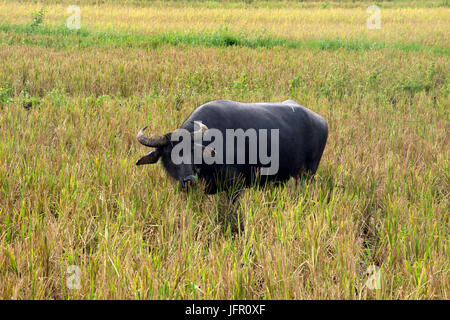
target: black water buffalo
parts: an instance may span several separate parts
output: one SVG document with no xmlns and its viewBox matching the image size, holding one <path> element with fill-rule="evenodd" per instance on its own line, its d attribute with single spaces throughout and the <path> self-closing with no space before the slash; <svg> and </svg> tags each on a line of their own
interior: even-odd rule
<svg viewBox="0 0 450 320">
<path fill-rule="evenodd" d="M 227 190 L 239 180 L 246 188 L 254 182 L 258 183 L 271 181 L 278 183 L 286 181 L 291 177 L 312 176 L 316 172 L 327 141 L 328 131 L 327 123 L 323 117 L 291 100 L 275 103 L 244 103 L 226 100 L 219 100 L 206 103 L 194 110 L 177 131 L 160 136 L 149 137 L 144 134 L 145 127 L 139 131 L 137 138 L 140 143 L 146 146 L 156 148 L 138 160 L 137 165 L 156 163 L 160 157 L 165 170 L 184 188 L 198 178 L 205 182 L 205 193 L 213 194 L 220 190 Z M 178 135 L 182 130 L 193 138 L 189 145 L 193 152 L 174 152 L 177 145 L 183 141 Z M 201 162 L 193 159 L 196 147 L 200 148 Z M 181 163 L 177 158 L 183 156 L 192 160 Z"/>
</svg>

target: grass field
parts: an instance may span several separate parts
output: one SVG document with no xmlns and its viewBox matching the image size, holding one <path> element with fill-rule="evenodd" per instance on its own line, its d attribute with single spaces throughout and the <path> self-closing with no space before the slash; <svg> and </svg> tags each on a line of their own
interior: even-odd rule
<svg viewBox="0 0 450 320">
<path fill-rule="evenodd" d="M 366 24 L 369 2 L 204 2 L 84 1 L 75 1 L 80 8 L 81 30 L 69 30 L 66 26 L 68 1 L 55 6 L 52 2 L 0 1 L 0 299 L 449 299 L 450 287 L 450 256 L 449 225 L 450 177 L 449 166 L 450 14 L 448 1 L 380 1 L 381 29 L 369 30 Z M 249 102 L 294 100 L 324 116 L 330 125 L 328 142 L 315 180 L 273 188 L 247 190 L 240 200 L 239 211 L 245 223 L 244 231 L 233 234 L 223 220 L 223 195 L 205 196 L 198 187 L 188 195 L 180 193 L 159 165 L 136 168 L 135 161 L 146 152 L 135 140 L 137 130 L 147 124 L 155 134 L 175 130 L 196 106 L 217 98 Z M 380 267 L 380 286 L 370 288 L 366 271 L 371 266 Z"/>
</svg>

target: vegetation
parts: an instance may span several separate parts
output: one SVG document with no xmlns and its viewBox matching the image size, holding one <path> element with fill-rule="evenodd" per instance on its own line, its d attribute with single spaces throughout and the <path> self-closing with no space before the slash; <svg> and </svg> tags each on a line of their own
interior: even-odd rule
<svg viewBox="0 0 450 320">
<path fill-rule="evenodd" d="M 82 29 L 69 31 L 65 26 L 67 6 L 23 1 L 0 3 L 0 212 L 0 297 L 4 299 L 104 299 L 108 298 L 151 299 L 448 299 L 450 290 L 449 187 L 449 13 L 444 2 L 382 2 L 381 30 L 366 30 L 367 3 L 357 2 L 301 3 L 271 1 L 264 6 L 256 3 L 194 2 L 152 3 L 108 1 L 95 7 L 95 1 L 80 1 Z M 199 187 L 182 195 L 160 166 L 135 167 L 135 161 L 146 152 L 134 139 L 139 128 L 147 124 L 155 134 L 176 129 L 195 107 L 213 99 L 232 99 L 242 101 L 278 101 L 293 99 L 326 117 L 330 128 L 329 139 L 315 181 L 289 182 L 284 187 L 246 190 L 238 206 L 246 228 L 235 234 L 223 220 L 223 195 L 205 196 Z M 371 289 L 366 284 L 368 266 L 378 266 L 381 271 L 381 289 Z M 80 289 L 70 286 L 72 264 L 80 268 Z"/>
</svg>

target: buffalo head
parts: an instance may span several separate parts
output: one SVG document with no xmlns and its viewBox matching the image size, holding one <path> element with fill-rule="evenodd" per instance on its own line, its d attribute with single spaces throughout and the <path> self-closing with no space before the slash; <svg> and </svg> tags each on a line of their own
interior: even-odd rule
<svg viewBox="0 0 450 320">
<path fill-rule="evenodd" d="M 196 168 L 193 160 L 181 163 L 176 158 L 178 155 L 172 152 L 178 143 L 182 143 L 176 137 L 179 132 L 185 129 L 177 129 L 176 131 L 168 133 L 164 135 L 150 137 L 144 134 L 147 127 L 143 127 L 137 134 L 137 140 L 144 146 L 155 148 L 137 161 L 136 165 L 154 164 L 161 158 L 163 166 L 167 173 L 178 182 L 180 183 L 182 190 L 186 190 L 196 179 Z M 198 147 L 205 149 L 201 144 L 195 142 L 195 140 L 209 128 L 200 122 L 195 122 L 196 125 L 199 125 L 199 129 L 190 133 L 191 141 L 191 148 Z"/>
</svg>

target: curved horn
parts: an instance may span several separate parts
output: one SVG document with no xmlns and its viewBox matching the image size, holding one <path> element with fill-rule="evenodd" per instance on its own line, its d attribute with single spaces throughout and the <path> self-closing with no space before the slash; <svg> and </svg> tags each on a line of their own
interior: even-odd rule
<svg viewBox="0 0 450 320">
<path fill-rule="evenodd" d="M 198 138 L 198 135 L 203 133 L 208 130 L 208 127 L 200 122 L 198 121 L 190 121 L 194 123 L 194 128 L 196 124 L 200 126 L 201 127 L 197 130 L 189 133 L 192 139 Z M 172 135 L 175 134 L 177 134 L 179 132 L 186 132 L 187 129 L 179 128 L 181 129 L 177 129 L 173 132 L 169 134 L 170 139 L 169 137 L 168 139 L 170 140 Z"/>
<path fill-rule="evenodd" d="M 208 127 L 201 122 L 197 121 L 193 121 L 194 123 L 194 128 L 196 123 L 198 125 L 201 127 L 199 129 L 191 133 L 191 134 L 193 137 L 197 134 L 201 133 L 202 134 L 209 129 L 208 128 Z"/>
<path fill-rule="evenodd" d="M 149 137 L 144 134 L 145 129 L 146 131 L 147 126 L 146 126 L 139 131 L 137 135 L 137 140 L 143 145 L 150 147 L 162 147 L 168 144 L 169 142 L 166 136 Z"/>
</svg>

